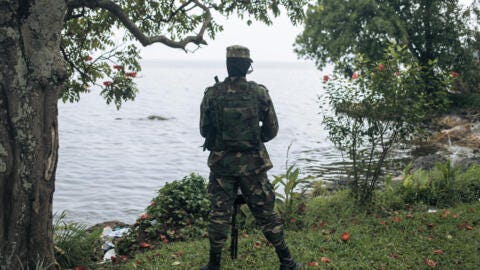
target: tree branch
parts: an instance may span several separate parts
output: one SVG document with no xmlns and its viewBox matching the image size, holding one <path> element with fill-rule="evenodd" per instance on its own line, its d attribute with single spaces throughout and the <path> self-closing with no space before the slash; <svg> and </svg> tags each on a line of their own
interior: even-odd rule
<svg viewBox="0 0 480 270">
<path fill-rule="evenodd" d="M 171 39 L 164 35 L 153 36 L 151 37 L 145 35 L 128 16 L 126 12 L 121 7 L 111 0 L 72 0 L 67 3 L 68 9 L 73 9 L 83 7 L 94 9 L 100 8 L 108 11 L 122 23 L 128 30 L 144 47 L 156 43 L 161 43 L 169 47 L 182 49 L 186 51 L 186 47 L 189 43 L 193 43 L 197 45 L 206 45 L 207 43 L 203 37 L 205 32 L 212 20 L 212 16 L 209 8 L 201 3 L 197 0 L 192 0 L 185 3 L 173 13 L 177 13 L 177 12 L 191 3 L 203 10 L 204 20 L 199 32 L 195 35 L 187 36 L 178 41 Z"/>
<path fill-rule="evenodd" d="M 67 12 L 67 14 L 64 19 L 65 23 L 66 22 L 70 20 L 79 18 L 84 16 L 85 14 L 85 10 L 83 7 L 81 13 L 75 14 L 73 14 L 74 9 L 73 8 L 69 8 Z"/>
</svg>

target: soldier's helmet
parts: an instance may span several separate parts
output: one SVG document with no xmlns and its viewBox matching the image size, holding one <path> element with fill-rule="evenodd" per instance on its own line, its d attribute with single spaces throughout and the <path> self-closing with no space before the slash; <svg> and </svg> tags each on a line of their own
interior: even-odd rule
<svg viewBox="0 0 480 270">
<path fill-rule="evenodd" d="M 227 52 L 226 57 L 229 58 L 241 58 L 248 59 L 250 62 L 254 62 L 253 61 L 250 57 L 250 52 L 248 48 L 240 45 L 234 45 L 227 47 Z"/>
</svg>

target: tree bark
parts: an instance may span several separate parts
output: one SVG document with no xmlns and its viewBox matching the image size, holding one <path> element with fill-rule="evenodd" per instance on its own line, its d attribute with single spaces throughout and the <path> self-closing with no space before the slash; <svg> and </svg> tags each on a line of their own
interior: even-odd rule
<svg viewBox="0 0 480 270">
<path fill-rule="evenodd" d="M 58 136 L 57 105 L 59 93 L 62 89 L 66 74 L 60 51 L 60 38 L 66 9 L 64 0 L 0 0 L 0 205 L 0 269 L 30 269 L 39 264 L 46 268 L 56 268 L 54 255 L 52 217 L 52 204 L 58 148 Z"/>
</svg>

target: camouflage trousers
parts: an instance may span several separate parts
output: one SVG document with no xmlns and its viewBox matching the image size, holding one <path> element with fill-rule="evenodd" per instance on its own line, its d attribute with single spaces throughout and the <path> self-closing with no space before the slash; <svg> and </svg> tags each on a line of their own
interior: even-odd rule
<svg viewBox="0 0 480 270">
<path fill-rule="evenodd" d="M 209 178 L 208 191 L 212 206 L 212 209 L 209 215 L 209 221 L 208 232 L 210 243 L 210 249 L 216 251 L 220 251 L 224 245 L 230 228 L 233 208 L 233 204 L 237 196 L 237 190 L 240 188 L 247 204 L 266 238 L 269 241 L 275 246 L 281 245 L 284 241 L 284 237 L 282 221 L 278 213 L 274 211 L 275 194 L 272 185 L 268 180 L 266 172 L 261 173 L 257 175 L 245 176 L 216 176 L 212 171 Z"/>
</svg>

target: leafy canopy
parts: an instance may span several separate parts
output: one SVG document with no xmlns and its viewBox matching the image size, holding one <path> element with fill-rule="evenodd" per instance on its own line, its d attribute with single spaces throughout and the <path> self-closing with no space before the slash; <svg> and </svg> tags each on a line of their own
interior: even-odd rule
<svg viewBox="0 0 480 270">
<path fill-rule="evenodd" d="M 283 0 L 240 1 L 226 0 L 217 1 L 213 0 L 161 0 L 151 1 L 129 0 L 70 0 L 66 1 L 68 9 L 65 19 L 65 26 L 62 37 L 61 50 L 67 65 L 69 79 L 61 96 L 64 101 L 78 101 L 82 92 L 88 92 L 92 85 L 96 85 L 102 88 L 101 94 L 106 98 L 107 103 L 114 102 L 117 107 L 121 106 L 122 101 L 134 99 L 137 91 L 134 80 L 141 68 L 138 41 L 143 47 L 155 43 L 161 43 L 167 46 L 188 51 L 187 47 L 192 45 L 198 47 L 208 44 L 203 36 L 207 35 L 213 39 L 218 32 L 224 28 L 216 22 L 215 17 L 236 15 L 245 20 L 248 25 L 254 20 L 269 24 L 284 9 L 294 25 L 298 23 L 304 18 L 303 8 L 308 1 L 304 0 L 295 1 Z M 120 41 L 114 39 L 119 32 L 124 34 Z"/>
<path fill-rule="evenodd" d="M 479 35 L 479 25 L 478 21 L 479 7 L 477 1 L 467 8 L 460 5 L 458 0 L 360 0 L 356 1 L 340 0 L 318 0 L 315 5 L 310 5 L 307 11 L 304 30 L 296 39 L 296 52 L 301 56 L 315 60 L 319 68 L 324 67 L 327 63 L 332 62 L 340 69 L 349 76 L 353 73 L 352 66 L 357 54 L 362 54 L 374 61 L 380 60 L 385 50 L 392 42 L 406 47 L 411 55 L 416 58 L 421 66 L 429 66 L 433 60 L 437 60 L 440 68 L 446 71 L 456 71 L 469 82 L 470 86 L 480 81 L 480 76 L 476 75 L 475 81 L 471 81 L 471 76 L 479 73 L 478 61 Z"/>
</svg>

